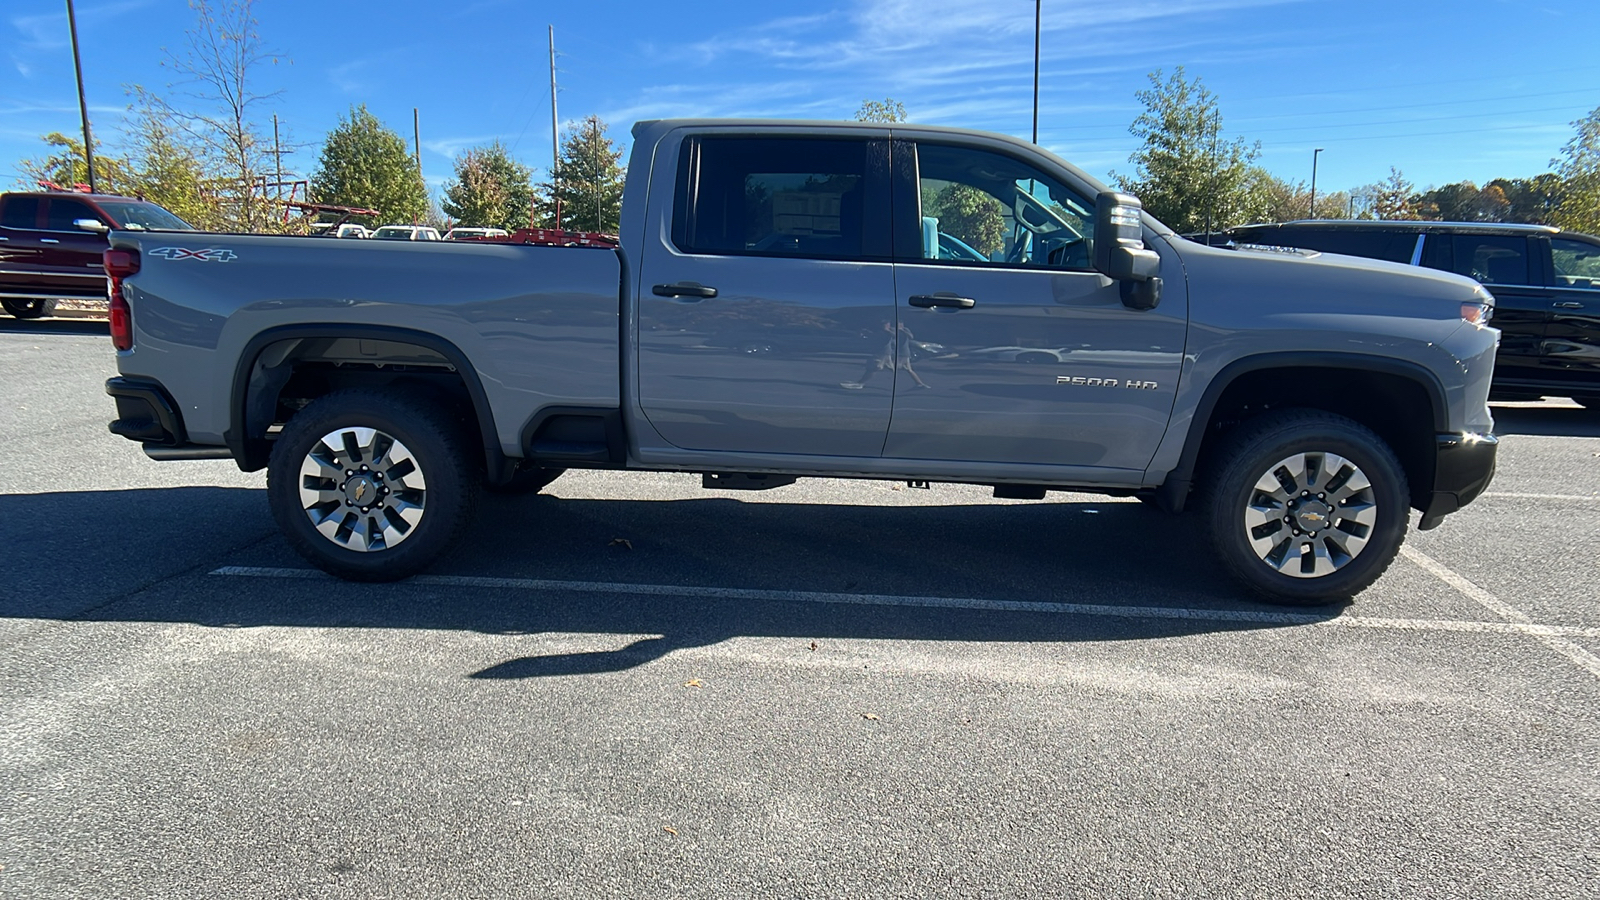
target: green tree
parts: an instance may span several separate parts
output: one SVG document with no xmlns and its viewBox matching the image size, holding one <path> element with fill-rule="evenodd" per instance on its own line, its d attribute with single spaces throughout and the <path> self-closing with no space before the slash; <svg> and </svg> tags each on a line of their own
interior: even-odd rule
<svg viewBox="0 0 1600 900">
<path fill-rule="evenodd" d="M 1417 196 L 1413 185 L 1396 167 L 1391 167 L 1390 174 L 1382 181 L 1360 187 L 1355 192 L 1358 204 L 1362 210 L 1360 217 L 1384 220 L 1404 220 L 1417 218 L 1416 200 Z"/>
<path fill-rule="evenodd" d="M 592 115 L 567 130 L 563 138 L 559 165 L 550 182 L 540 184 L 539 215 L 544 221 L 567 230 L 615 233 L 618 229 L 625 171 L 620 163 L 622 152 L 606 135 L 606 124 L 597 117 Z M 558 204 L 561 211 L 558 222 L 556 211 Z"/>
<path fill-rule="evenodd" d="M 1545 173 L 1528 179 L 1495 179 L 1489 183 L 1488 188 L 1497 188 L 1505 198 L 1506 204 L 1502 220 L 1507 222 L 1533 224 L 1550 224 L 1561 201 L 1563 187 L 1560 177 L 1554 173 Z"/>
<path fill-rule="evenodd" d="M 882 101 L 864 100 L 854 115 L 855 121 L 868 122 L 895 123 L 908 121 L 908 116 L 904 104 L 891 98 L 886 98 Z"/>
<path fill-rule="evenodd" d="M 953 182 L 938 192 L 930 202 L 924 202 L 924 215 L 935 216 L 939 221 L 939 230 L 961 240 L 984 255 L 989 256 L 1003 248 L 1005 241 L 1005 227 L 1002 204 L 993 197 L 973 187 Z"/>
<path fill-rule="evenodd" d="M 257 87 L 262 67 L 276 65 L 278 57 L 264 46 L 253 10 L 255 0 L 189 0 L 196 17 L 181 53 L 168 52 L 162 65 L 178 76 L 171 99 L 146 93 L 151 106 L 170 121 L 174 127 L 203 148 L 204 160 L 217 196 L 217 217 L 222 228 L 244 231 L 281 230 L 279 210 L 273 208 L 261 187 L 262 176 L 270 170 L 271 145 L 263 136 L 258 118 L 264 106 L 274 101 L 280 91 L 261 92 Z"/>
<path fill-rule="evenodd" d="M 1181 65 L 1165 80 L 1159 70 L 1148 75 L 1152 88 L 1135 94 L 1146 109 L 1130 126 L 1130 132 L 1144 143 L 1128 160 L 1136 165 L 1134 176 L 1114 176 L 1120 188 L 1139 196 L 1145 209 L 1164 223 L 1181 232 L 1201 231 L 1209 225 L 1213 230 L 1244 223 L 1258 217 L 1251 194 L 1252 164 L 1259 154 L 1259 144 L 1247 144 L 1242 138 L 1226 141 L 1221 139 L 1221 116 L 1216 97 L 1197 77 L 1189 82 Z"/>
<path fill-rule="evenodd" d="M 505 228 L 511 230 L 529 227 L 533 200 L 532 173 L 529 168 L 511 158 L 503 145 L 497 141 L 489 145 L 469 149 L 455 159 L 454 180 L 447 185 L 441 207 L 443 213 L 465 226 Z"/>
<path fill-rule="evenodd" d="M 1562 184 L 1561 201 L 1551 215 L 1552 223 L 1565 229 L 1593 234 L 1600 233 L 1600 106 L 1573 124 L 1577 132 L 1562 149 L 1561 156 L 1551 161 Z"/>
<path fill-rule="evenodd" d="M 141 104 L 126 134 L 127 156 L 135 193 L 166 208 L 197 227 L 205 229 L 222 229 L 215 189 L 205 169 L 201 151 L 164 117 L 147 104 Z"/>
<path fill-rule="evenodd" d="M 51 150 L 41 157 L 22 161 L 20 165 L 23 188 L 37 191 L 39 181 L 47 181 L 69 189 L 76 184 L 88 184 L 88 166 L 83 142 L 53 131 L 41 138 Z M 103 154 L 100 140 L 95 140 L 95 161 L 96 187 L 101 193 L 118 194 L 131 194 L 134 189 L 133 179 L 125 160 Z"/>
<path fill-rule="evenodd" d="M 311 179 L 311 189 L 318 202 L 376 209 L 384 222 L 412 223 L 425 214 L 428 207 L 428 196 L 417 163 L 399 134 L 386 127 L 363 105 L 357 105 L 329 132 L 321 151 L 317 169 Z"/>
</svg>

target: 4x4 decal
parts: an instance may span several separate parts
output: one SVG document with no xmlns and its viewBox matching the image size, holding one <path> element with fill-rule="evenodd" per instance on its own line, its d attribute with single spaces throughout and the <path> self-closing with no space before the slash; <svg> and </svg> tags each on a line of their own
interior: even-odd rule
<svg viewBox="0 0 1600 900">
<path fill-rule="evenodd" d="M 148 251 L 148 255 L 163 257 L 173 261 L 185 259 L 195 259 L 214 262 L 228 262 L 237 258 L 235 253 L 230 250 L 217 248 L 196 250 L 178 247 L 164 247 Z"/>
</svg>

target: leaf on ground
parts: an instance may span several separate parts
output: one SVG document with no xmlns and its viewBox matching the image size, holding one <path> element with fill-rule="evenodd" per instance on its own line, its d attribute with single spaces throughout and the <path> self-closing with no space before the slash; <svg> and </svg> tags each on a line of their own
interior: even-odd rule
<svg viewBox="0 0 1600 900">
<path fill-rule="evenodd" d="M 608 546 L 621 546 L 628 550 L 632 550 L 633 546 L 630 540 L 626 538 L 617 537 L 610 540 Z"/>
<path fill-rule="evenodd" d="M 670 834 L 675 836 L 678 835 L 678 831 L 670 826 L 663 826 L 663 831 Z"/>
<path fill-rule="evenodd" d="M 699 688 L 703 688 L 703 683 L 698 679 L 691 679 L 683 684 L 684 687 Z"/>
<path fill-rule="evenodd" d="M 812 641 L 809 646 L 810 651 L 816 651 L 820 645 L 816 641 Z"/>
<path fill-rule="evenodd" d="M 873 713 L 867 712 L 861 714 L 862 718 L 868 720 L 875 721 L 879 721 L 879 716 Z"/>
</svg>

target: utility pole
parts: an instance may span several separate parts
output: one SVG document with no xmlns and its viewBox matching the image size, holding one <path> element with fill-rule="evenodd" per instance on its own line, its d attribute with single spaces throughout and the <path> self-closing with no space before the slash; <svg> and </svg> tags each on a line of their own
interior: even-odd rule
<svg viewBox="0 0 1600 900">
<path fill-rule="evenodd" d="M 555 61 L 556 55 L 553 36 L 553 25 L 549 25 L 549 47 L 550 81 L 552 112 L 552 142 L 553 160 L 551 172 L 551 182 L 552 192 L 555 196 L 553 229 L 561 229 L 562 203 L 559 192 L 559 184 L 560 152 L 558 126 L 556 68 Z"/>
<path fill-rule="evenodd" d="M 414 125 L 414 157 L 419 180 L 423 185 L 426 199 L 427 188 L 423 177 L 420 153 L 420 121 L 418 108 L 414 107 L 413 113 Z M 415 215 L 413 225 L 420 225 L 420 215 Z"/>
<path fill-rule="evenodd" d="M 278 200 L 282 201 L 282 187 L 284 183 L 282 165 L 282 156 L 278 116 L 275 112 L 273 116 L 274 138 L 274 152 L 276 177 L 275 194 Z M 287 216 L 287 209 L 284 214 Z"/>
<path fill-rule="evenodd" d="M 95 172 L 93 144 L 86 102 L 84 85 L 75 20 L 75 13 L 72 0 L 66 0 L 71 40 L 76 76 L 88 177 L 88 183 L 91 194 L 96 192 L 97 185 Z"/>
<path fill-rule="evenodd" d="M 1315 206 L 1317 163 L 1318 157 L 1325 148 L 1315 148 L 1313 156 L 1313 169 L 1310 187 L 1310 218 L 1315 219 Z"/>
<path fill-rule="evenodd" d="M 1040 56 L 1040 41 L 1042 5 L 1042 0 L 1036 0 L 1034 63 L 1033 96 L 1033 115 L 1032 142 L 1037 145 L 1038 135 L 1039 86 Z"/>
</svg>

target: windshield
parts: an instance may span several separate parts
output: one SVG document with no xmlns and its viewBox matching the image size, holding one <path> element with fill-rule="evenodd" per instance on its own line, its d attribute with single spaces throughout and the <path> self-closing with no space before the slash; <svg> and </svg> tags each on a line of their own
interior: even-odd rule
<svg viewBox="0 0 1600 900">
<path fill-rule="evenodd" d="M 412 240 L 412 229 L 408 227 L 391 227 L 379 228 L 372 236 L 375 239 L 400 240 Z"/>
<path fill-rule="evenodd" d="M 164 230 L 195 230 L 194 227 L 164 208 L 153 203 L 141 201 L 121 201 L 99 200 L 98 205 L 125 228 Z"/>
</svg>

